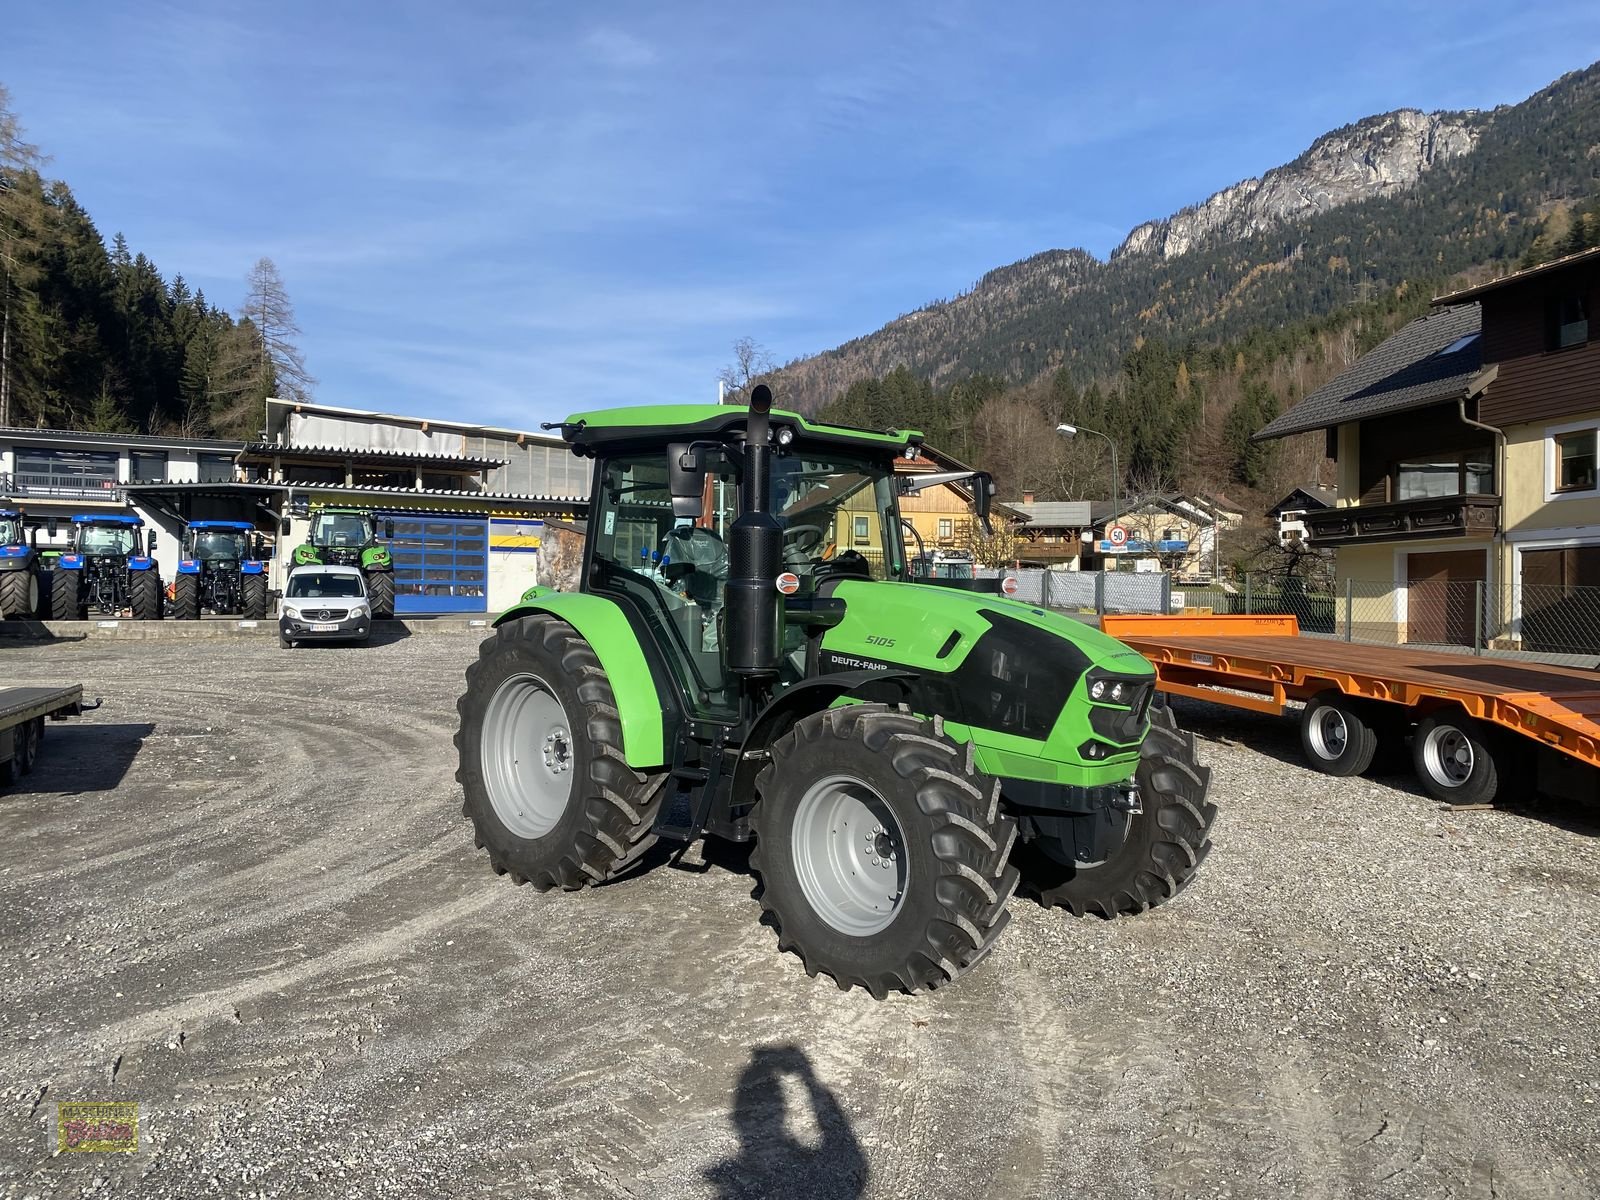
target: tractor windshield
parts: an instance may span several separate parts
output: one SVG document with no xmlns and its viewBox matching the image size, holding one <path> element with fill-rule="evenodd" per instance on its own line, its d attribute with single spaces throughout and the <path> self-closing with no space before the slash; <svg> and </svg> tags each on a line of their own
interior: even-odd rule
<svg viewBox="0 0 1600 1200">
<path fill-rule="evenodd" d="M 241 560 L 248 557 L 248 535 L 243 531 L 211 529 L 207 530 L 191 530 L 189 534 L 190 544 L 185 551 L 189 557 L 206 561 L 229 560 Z"/>
<path fill-rule="evenodd" d="M 78 550 L 84 554 L 126 556 L 137 552 L 138 535 L 135 528 L 121 525 L 108 526 L 84 525 L 79 527 Z"/>
<path fill-rule="evenodd" d="M 873 578 L 898 578 L 904 573 L 896 492 L 889 463 L 804 451 L 774 459 L 774 510 L 785 532 L 784 563 L 801 576 L 823 564 L 855 555 L 865 560 Z"/>
<path fill-rule="evenodd" d="M 357 547 L 365 545 L 373 540 L 373 524 L 365 514 L 355 513 L 321 512 L 315 517 L 310 538 L 312 545 L 331 547 Z"/>
<path fill-rule="evenodd" d="M 20 520 L 15 518 L 0 518 L 0 545 L 16 545 L 24 542 L 23 526 Z"/>
</svg>

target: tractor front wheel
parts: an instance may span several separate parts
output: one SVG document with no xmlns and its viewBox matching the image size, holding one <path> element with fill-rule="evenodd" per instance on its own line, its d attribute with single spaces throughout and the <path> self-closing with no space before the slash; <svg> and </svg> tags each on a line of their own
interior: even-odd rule
<svg viewBox="0 0 1600 1200">
<path fill-rule="evenodd" d="M 58 621 L 83 619 L 83 612 L 80 588 L 82 575 L 77 571 L 58 568 L 49 573 L 49 613 L 51 619 Z"/>
<path fill-rule="evenodd" d="M 1048 862 L 1053 877 L 1034 880 L 1044 905 L 1065 907 L 1079 917 L 1090 911 L 1109 919 L 1139 913 L 1172 899 L 1190 882 L 1211 849 L 1209 836 L 1218 808 L 1207 800 L 1211 770 L 1199 764 L 1193 737 L 1180 732 L 1170 708 L 1162 703 L 1153 708 L 1136 775 L 1143 811 L 1130 817 L 1126 836 L 1120 848 L 1099 864 L 1066 866 Z M 1041 860 L 1061 857 L 1041 855 Z"/>
<path fill-rule="evenodd" d="M 370 604 L 374 619 L 385 620 L 394 618 L 395 608 L 395 584 L 392 572 L 386 571 L 368 572 L 367 579 Z"/>
<path fill-rule="evenodd" d="M 200 615 L 200 600 L 199 577 L 191 574 L 179 574 L 176 578 L 174 584 L 173 617 L 178 620 L 197 620 Z"/>
<path fill-rule="evenodd" d="M 757 839 L 750 863 L 760 878 L 763 917 L 777 929 L 779 948 L 797 953 L 809 975 L 828 974 L 843 991 L 859 985 L 881 999 L 893 990 L 912 992 L 937 988 L 961 975 L 987 953 L 1010 919 L 1006 907 L 1019 875 L 1007 862 L 1016 831 L 1014 822 L 999 812 L 999 784 L 975 770 L 970 748 L 945 736 L 941 724 L 873 703 L 826 710 L 803 718 L 772 746 L 771 759 L 756 782 L 760 797 L 752 817 Z"/>
<path fill-rule="evenodd" d="M 494 870 L 542 891 L 558 888 L 573 890 L 613 877 L 634 863 L 655 840 L 652 828 L 663 794 L 663 776 L 637 772 L 628 766 L 623 753 L 620 716 L 611 684 L 592 648 L 572 626 L 549 615 L 539 614 L 503 623 L 480 647 L 479 660 L 466 670 L 467 689 L 458 702 L 461 724 L 456 739 L 459 758 L 457 777 L 464 790 L 463 812 L 474 825 L 477 846 L 486 849 Z"/>
<path fill-rule="evenodd" d="M 241 582 L 242 615 L 245 619 L 258 620 L 265 618 L 267 608 L 267 591 L 266 580 L 263 575 L 256 574 L 243 576 Z"/>
<path fill-rule="evenodd" d="M 153 569 L 133 572 L 129 586 L 132 617 L 137 620 L 159 620 L 161 616 L 161 586 L 159 577 Z"/>
</svg>

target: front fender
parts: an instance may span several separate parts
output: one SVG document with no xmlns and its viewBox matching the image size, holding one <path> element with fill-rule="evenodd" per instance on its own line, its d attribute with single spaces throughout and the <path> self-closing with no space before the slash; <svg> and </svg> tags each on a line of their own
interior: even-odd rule
<svg viewBox="0 0 1600 1200">
<path fill-rule="evenodd" d="M 32 568 L 37 556 L 31 547 L 23 546 L 17 547 L 5 546 L 0 548 L 0 571 L 27 570 Z"/>
<path fill-rule="evenodd" d="M 622 732 L 624 758 L 629 766 L 639 769 L 659 768 L 667 762 L 664 715 L 653 674 L 633 630 L 622 610 L 610 599 L 583 593 L 558 593 L 535 587 L 524 594 L 522 601 L 496 619 L 495 626 L 539 613 L 547 613 L 572 625 L 592 648 L 608 678 L 617 704 Z"/>
<path fill-rule="evenodd" d="M 367 571 L 392 569 L 392 560 L 389 550 L 383 546 L 372 546 L 362 551 L 361 558 L 361 568 Z"/>
<path fill-rule="evenodd" d="M 245 575 L 258 575 L 263 573 L 264 567 L 264 562 L 257 560 L 247 560 L 242 563 L 241 569 L 241 573 Z"/>
<path fill-rule="evenodd" d="M 201 574 L 201 563 L 197 560 L 184 559 L 180 561 L 177 568 L 177 574 L 184 575 L 197 575 Z"/>
</svg>

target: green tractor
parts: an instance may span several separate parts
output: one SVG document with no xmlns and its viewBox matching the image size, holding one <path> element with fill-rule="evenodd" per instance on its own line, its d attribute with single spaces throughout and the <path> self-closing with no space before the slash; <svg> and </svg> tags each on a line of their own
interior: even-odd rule
<svg viewBox="0 0 1600 1200">
<path fill-rule="evenodd" d="M 373 618 L 391 619 L 395 610 L 395 588 L 392 557 L 389 548 L 378 540 L 377 516 L 367 508 L 316 506 L 310 509 L 310 533 L 308 541 L 294 548 L 290 568 L 308 565 L 346 565 L 359 567 L 365 575 Z M 393 520 L 384 523 L 384 538 L 391 541 L 394 536 Z"/>
<path fill-rule="evenodd" d="M 457 742 L 465 812 L 495 871 L 540 890 L 581 888 L 624 873 L 660 838 L 687 844 L 707 835 L 749 843 L 765 919 L 808 970 L 877 995 L 937 988 L 962 974 L 989 950 L 1008 922 L 1007 903 L 1022 878 L 1045 904 L 1112 918 L 1170 901 L 1191 880 L 1210 848 L 1209 772 L 1156 694 L 1154 672 L 1141 656 L 1084 623 L 954 581 L 917 580 L 902 542 L 896 457 L 919 455 L 921 434 L 828 426 L 770 408 L 770 392 L 758 386 L 750 406 L 639 407 L 579 414 L 556 426 L 577 454 L 596 461 L 581 591 L 562 594 L 535 587 L 499 619 L 467 674 Z M 993 482 L 979 472 L 969 476 L 978 520 L 987 522 Z"/>
</svg>

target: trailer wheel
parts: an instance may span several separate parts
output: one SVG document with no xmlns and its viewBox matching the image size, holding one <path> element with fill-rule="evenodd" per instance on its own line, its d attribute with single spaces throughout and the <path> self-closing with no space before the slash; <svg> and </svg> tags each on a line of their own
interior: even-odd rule
<svg viewBox="0 0 1600 1200">
<path fill-rule="evenodd" d="M 44 717 L 37 717 L 23 723 L 15 730 L 17 774 L 22 775 L 31 774 L 36 762 L 43 734 Z"/>
<path fill-rule="evenodd" d="M 197 620 L 200 615 L 199 576 L 179 573 L 174 582 L 173 618 L 177 620 Z"/>
<path fill-rule="evenodd" d="M 1359 775 L 1370 768 L 1378 747 L 1378 735 L 1360 707 L 1347 700 L 1341 693 L 1329 692 L 1312 697 L 1303 711 L 1300 729 L 1303 750 L 1311 766 L 1322 773 L 1338 777 Z"/>
<path fill-rule="evenodd" d="M 1062 906 L 1078 917 L 1093 912 L 1107 919 L 1141 913 L 1175 898 L 1192 880 L 1212 848 L 1209 836 L 1217 815 L 1217 806 L 1207 800 L 1211 771 L 1199 763 L 1193 736 L 1180 731 L 1170 707 L 1162 702 L 1151 708 L 1151 722 L 1135 775 L 1144 811 L 1131 817 L 1123 846 L 1102 862 L 1089 866 L 1065 867 L 1042 854 L 1030 857 L 1030 862 L 1050 869 L 1054 876 L 1036 874 L 1033 882 L 1045 907 Z"/>
<path fill-rule="evenodd" d="M 999 783 L 975 770 L 969 746 L 957 744 L 934 722 L 875 704 L 857 704 L 805 716 L 772 745 L 771 760 L 757 779 L 758 801 L 752 816 L 757 841 L 750 862 L 760 880 L 763 917 L 777 929 L 779 949 L 797 953 L 809 975 L 828 974 L 843 991 L 859 985 L 881 1000 L 892 990 L 914 992 L 938 987 L 958 977 L 986 954 L 1010 920 L 1006 906 L 1019 878 L 1007 861 L 1016 832 L 1015 821 L 999 812 Z"/>
<path fill-rule="evenodd" d="M 39 579 L 33 570 L 24 569 L 0 572 L 0 619 L 28 619 L 34 617 L 39 607 Z"/>
<path fill-rule="evenodd" d="M 59 621 L 82 619 L 83 610 L 80 598 L 81 574 L 77 571 L 58 568 L 49 573 L 49 609 L 51 619 Z"/>
<path fill-rule="evenodd" d="M 385 620 L 393 618 L 395 610 L 395 584 L 392 572 L 384 571 L 368 572 L 367 580 L 371 610 L 374 619 Z"/>
<path fill-rule="evenodd" d="M 1417 777 L 1430 796 L 1450 804 L 1492 803 L 1499 786 L 1499 771 L 1495 751 L 1481 725 L 1469 718 L 1451 713 L 1435 713 L 1424 717 L 1418 726 L 1413 743 L 1413 760 Z"/>
<path fill-rule="evenodd" d="M 613 877 L 637 860 L 656 841 L 652 829 L 664 792 L 664 775 L 637 772 L 628 766 L 623 755 L 620 719 L 612 687 L 592 648 L 571 625 L 543 613 L 503 623 L 481 646 L 478 660 L 466 670 L 467 689 L 459 700 L 458 779 L 464 791 L 463 813 L 473 822 L 478 846 L 487 850 L 492 868 L 542 892 L 555 888 L 573 890 Z"/>
<path fill-rule="evenodd" d="M 267 606 L 267 590 L 265 577 L 261 575 L 248 575 L 243 577 L 241 583 L 242 615 L 245 619 L 259 620 L 265 617 Z"/>
</svg>

